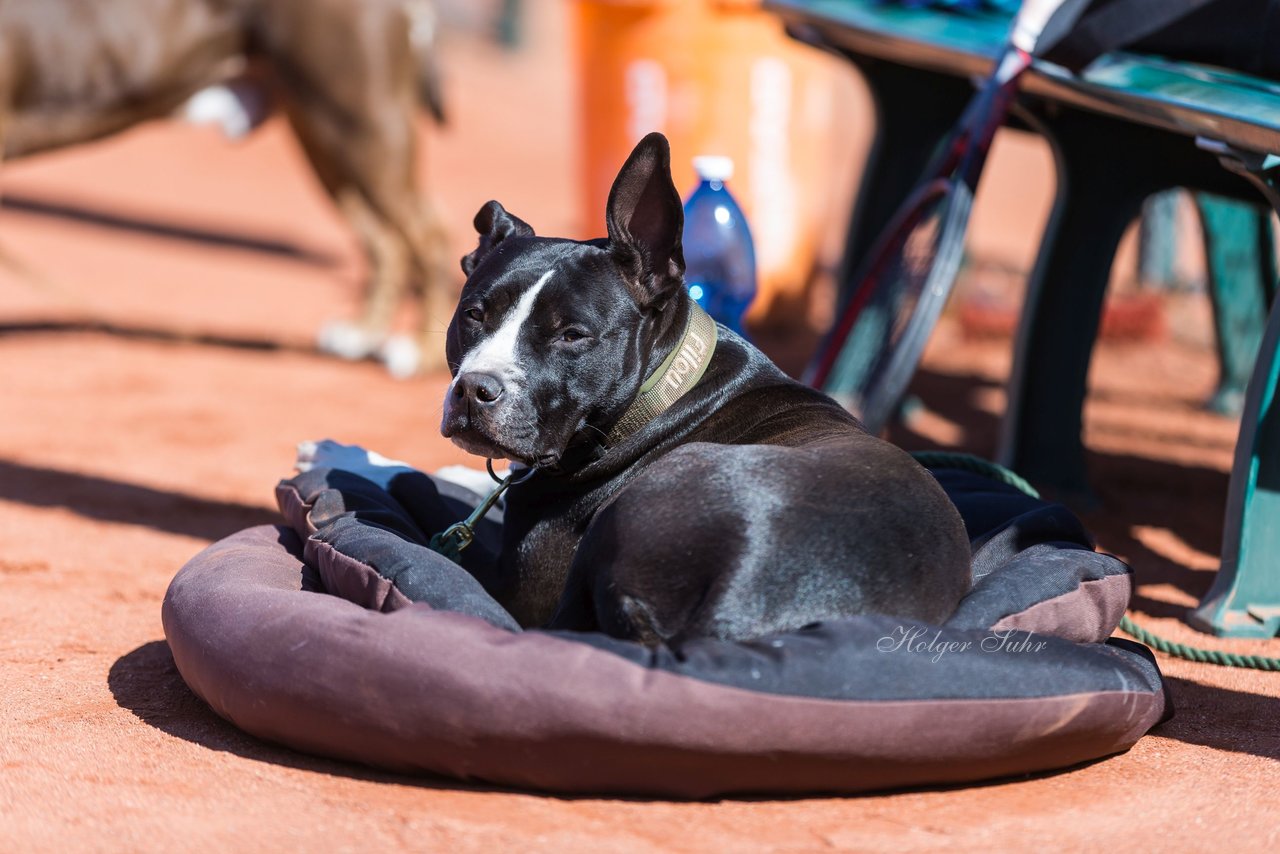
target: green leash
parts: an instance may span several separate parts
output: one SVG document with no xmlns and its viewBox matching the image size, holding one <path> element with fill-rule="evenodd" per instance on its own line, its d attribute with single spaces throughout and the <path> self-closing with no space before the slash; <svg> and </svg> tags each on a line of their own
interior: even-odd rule
<svg viewBox="0 0 1280 854">
<path fill-rule="evenodd" d="M 1206 664 L 1280 672 L 1280 658 L 1236 654 L 1218 650 L 1209 650 L 1173 642 L 1153 634 L 1135 623 L 1126 614 L 1120 619 L 1119 628 L 1137 640 L 1156 650 L 1172 656 Z M 1014 487 L 1031 497 L 1040 498 L 1039 494 L 1027 481 L 1005 467 L 976 456 L 961 453 L 931 452 L 913 452 L 913 457 L 926 468 L 941 468 L 974 472 Z"/>
<path fill-rule="evenodd" d="M 467 518 L 432 536 L 427 548 L 461 565 L 462 552 L 474 541 L 475 533 L 474 528 L 510 486 L 524 482 L 537 470 L 531 467 L 519 475 L 513 473 L 501 479 L 495 474 L 491 459 L 486 461 L 486 468 L 497 485 Z"/>
</svg>

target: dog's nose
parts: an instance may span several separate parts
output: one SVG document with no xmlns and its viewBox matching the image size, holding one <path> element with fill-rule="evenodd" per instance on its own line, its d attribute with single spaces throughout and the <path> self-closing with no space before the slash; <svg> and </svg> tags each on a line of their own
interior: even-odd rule
<svg viewBox="0 0 1280 854">
<path fill-rule="evenodd" d="M 469 399 L 480 405 L 490 405 L 494 403 L 502 396 L 504 388 L 500 380 L 491 374 L 471 372 L 459 376 L 454 383 L 453 395 L 461 399 Z"/>
</svg>

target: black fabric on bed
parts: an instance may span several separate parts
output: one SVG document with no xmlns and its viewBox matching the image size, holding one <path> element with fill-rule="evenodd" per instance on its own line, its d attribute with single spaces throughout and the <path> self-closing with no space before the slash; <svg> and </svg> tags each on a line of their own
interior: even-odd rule
<svg viewBox="0 0 1280 854">
<path fill-rule="evenodd" d="M 1160 680 L 1152 662 L 1098 645 L 1092 654 L 1083 656 L 1077 642 L 1008 627 L 993 630 L 1005 617 L 1074 593 L 1085 583 L 1111 580 L 1124 583 L 1111 595 L 1127 597 L 1129 568 L 1115 558 L 1094 552 L 1080 521 L 1060 505 L 1043 502 L 977 474 L 947 470 L 936 473 L 949 495 L 954 495 L 974 543 L 975 586 L 945 626 L 937 627 L 873 615 L 818 624 L 772 638 L 738 644 L 705 639 L 685 643 L 679 650 L 648 648 L 595 633 L 550 632 L 617 655 L 645 667 L 753 691 L 829 699 L 913 700 L 927 698 L 1041 697 L 1108 686 L 1116 690 Z M 426 537 L 399 500 L 413 501 L 420 523 L 441 528 L 470 511 L 470 506 L 442 506 L 441 491 L 427 475 L 398 475 L 387 492 L 357 475 L 323 469 L 295 479 L 292 484 L 315 503 L 310 520 L 320 528 L 314 537 L 376 570 L 410 600 L 479 617 L 496 626 L 518 632 L 519 626 L 466 570 L 424 547 Z M 900 657 L 893 668 L 882 668 L 886 656 Z"/>
<path fill-rule="evenodd" d="M 947 622 L 948 626 L 958 628 L 981 628 L 995 625 L 1002 616 L 1024 610 L 1040 602 L 1069 593 L 1085 582 L 1129 575 L 1129 568 L 1115 558 L 1088 550 L 1070 542 L 1049 541 L 1036 543 L 1013 554 L 1005 561 L 976 579 L 973 587 Z"/>
<path fill-rule="evenodd" d="M 1106 644 L 1090 645 L 1083 655 L 1081 645 L 1059 638 L 1019 631 L 962 630 L 905 622 L 890 617 L 870 616 L 847 620 L 825 622 L 773 638 L 735 643 L 706 639 L 685 643 L 677 652 L 666 647 L 649 648 L 596 633 L 549 633 L 613 653 L 643 667 L 756 692 L 820 699 L 896 701 L 1047 697 L 1101 691 L 1150 690 L 1160 682 L 1160 673 L 1152 657 Z"/>
<path fill-rule="evenodd" d="M 1033 497 L 1010 485 L 967 470 L 942 468 L 930 470 L 961 515 L 971 542 L 978 543 L 1012 520 L 1027 512 L 1046 506 L 1046 502 Z"/>
<path fill-rule="evenodd" d="M 930 470 L 962 516 L 974 553 L 973 569 L 975 582 L 993 568 L 1004 564 L 1016 554 L 1038 543 L 1054 542 L 1065 548 L 1076 547 L 1093 551 L 1093 540 L 1076 516 L 1061 504 L 1049 503 L 1026 494 L 1014 487 L 973 472 L 956 469 L 934 469 Z"/>
<path fill-rule="evenodd" d="M 498 627 L 519 632 L 520 627 L 513 617 L 494 600 L 472 574 L 445 557 L 419 544 L 404 539 L 399 533 L 362 518 L 359 512 L 341 515 L 313 536 L 347 555 L 356 555 L 390 582 L 411 601 L 425 603 L 434 608 L 477 616 Z"/>
</svg>

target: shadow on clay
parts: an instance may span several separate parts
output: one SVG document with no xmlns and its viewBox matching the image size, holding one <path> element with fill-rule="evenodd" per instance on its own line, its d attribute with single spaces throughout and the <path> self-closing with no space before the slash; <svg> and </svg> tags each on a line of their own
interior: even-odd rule
<svg viewBox="0 0 1280 854">
<path fill-rule="evenodd" d="M 11 193 L 5 195 L 0 207 L 12 212 L 58 219 L 111 230 L 131 232 L 158 238 L 198 244 L 203 246 L 265 254 L 313 266 L 328 268 L 338 266 L 339 260 L 336 256 L 286 239 L 261 236 L 193 225 L 181 225 L 148 218 L 118 213 L 79 202 L 55 200 Z"/>
<path fill-rule="evenodd" d="M 206 499 L 178 492 L 154 488 L 98 476 L 0 459 L 0 500 L 37 507 L 61 507 L 87 518 L 114 523 L 129 524 L 212 541 L 248 527 L 279 522 L 279 513 L 265 507 Z"/>
</svg>

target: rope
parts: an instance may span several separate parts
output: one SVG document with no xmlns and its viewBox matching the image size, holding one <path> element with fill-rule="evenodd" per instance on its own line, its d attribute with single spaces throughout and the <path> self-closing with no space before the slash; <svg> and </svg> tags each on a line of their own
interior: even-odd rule
<svg viewBox="0 0 1280 854">
<path fill-rule="evenodd" d="M 1209 650 L 1172 642 L 1153 634 L 1135 623 L 1126 614 L 1120 621 L 1119 628 L 1137 640 L 1159 651 L 1169 655 L 1197 662 L 1229 667 L 1235 667 L 1271 671 L 1280 671 L 1280 659 L 1254 655 L 1243 655 L 1217 650 Z"/>
<path fill-rule="evenodd" d="M 1120 620 L 1119 629 L 1153 649 L 1171 656 L 1206 664 L 1280 672 L 1280 658 L 1237 654 L 1219 650 L 1210 650 L 1173 642 L 1154 634 L 1138 625 L 1125 614 Z M 912 453 L 913 457 L 926 468 L 957 469 L 981 474 L 1016 488 L 1028 495 L 1039 499 L 1039 494 L 1027 481 L 1005 467 L 976 456 L 960 453 L 932 451 Z"/>
</svg>

